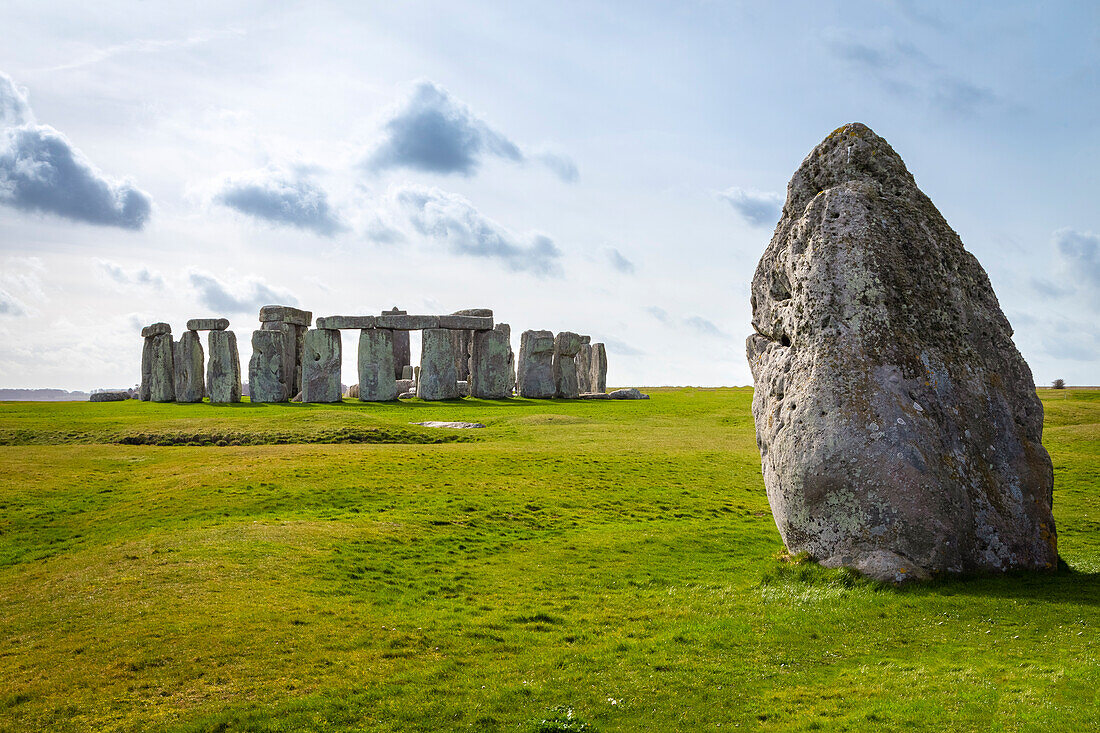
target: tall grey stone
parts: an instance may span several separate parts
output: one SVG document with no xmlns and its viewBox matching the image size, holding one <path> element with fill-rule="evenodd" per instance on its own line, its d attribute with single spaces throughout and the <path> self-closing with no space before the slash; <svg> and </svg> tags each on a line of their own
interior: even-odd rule
<svg viewBox="0 0 1100 733">
<path fill-rule="evenodd" d="M 552 364 L 552 370 L 555 386 L 555 396 L 560 398 L 575 399 L 579 396 L 579 391 L 576 367 L 576 355 L 582 345 L 581 335 L 571 332 L 560 332 L 555 337 Z"/>
<path fill-rule="evenodd" d="M 411 364 L 410 334 L 406 331 L 396 331 L 392 333 L 393 343 L 393 358 L 395 374 L 395 378 L 402 378 L 403 367 Z M 380 315 L 407 315 L 407 311 L 401 310 L 395 306 L 391 309 L 382 311 Z"/>
<path fill-rule="evenodd" d="M 333 403 L 342 401 L 341 373 L 342 369 L 342 342 L 339 330 L 325 329 L 311 329 L 306 332 L 304 339 L 304 353 L 302 365 L 302 403 Z"/>
<path fill-rule="evenodd" d="M 227 330 L 211 330 L 208 336 L 209 357 L 207 367 L 207 387 L 210 403 L 235 403 L 241 400 L 241 369 L 235 333 Z"/>
<path fill-rule="evenodd" d="M 470 381 L 469 379 L 470 396 L 483 399 L 505 399 L 510 397 L 512 392 L 510 373 L 511 365 L 510 326 L 506 324 L 496 324 L 493 331 L 473 331 Z"/>
<path fill-rule="evenodd" d="M 175 382 L 175 398 L 178 403 L 200 403 L 205 395 L 205 374 L 204 353 L 199 335 L 193 330 L 188 330 L 182 334 L 180 339 L 175 345 L 174 360 Z"/>
<path fill-rule="evenodd" d="M 517 381 L 518 392 L 521 397 L 540 399 L 555 397 L 556 389 L 553 370 L 554 336 L 552 332 L 543 330 L 528 330 L 521 334 Z"/>
<path fill-rule="evenodd" d="M 159 333 L 147 338 L 150 342 L 149 391 L 149 399 L 154 402 L 170 402 L 175 401 L 174 343 L 170 333 Z"/>
<path fill-rule="evenodd" d="M 471 345 L 472 341 L 471 334 L 475 333 L 468 330 L 449 330 L 449 334 L 452 341 L 452 351 L 454 355 L 456 375 L 460 381 L 469 379 L 470 371 L 470 367 Z"/>
<path fill-rule="evenodd" d="M 288 386 L 284 377 L 285 351 L 285 334 L 281 331 L 259 329 L 253 332 L 251 341 L 252 353 L 249 363 L 249 382 L 250 400 L 254 403 L 273 403 L 284 402 L 289 399 Z"/>
<path fill-rule="evenodd" d="M 1012 342 L 1010 329 L 984 270 L 926 196 L 889 143 L 861 124 L 849 124 L 835 131 L 808 155 L 789 183 L 782 217 L 758 266 L 752 284 L 753 334 L 746 345 L 755 383 L 753 410 L 766 490 L 778 528 L 790 552 L 805 552 L 829 566 L 850 566 L 880 580 L 896 582 L 938 572 L 1003 571 L 1015 568 L 1052 570 L 1058 565 L 1056 531 L 1052 512 L 1052 464 L 1042 444 L 1043 413 L 1030 370 Z"/>
<path fill-rule="evenodd" d="M 294 395 L 301 391 L 301 373 L 305 334 L 309 328 L 285 322 L 263 322 L 262 329 L 283 333 L 283 358 L 284 362 L 282 372 L 288 395 Z"/>
<path fill-rule="evenodd" d="M 361 331 L 358 348 L 359 397 L 360 401 L 388 401 L 397 399 L 398 392 L 394 364 L 394 341 L 395 332 L 384 329 L 365 329 Z"/>
<path fill-rule="evenodd" d="M 139 387 L 139 399 L 142 401 L 149 401 L 151 397 L 152 371 L 152 363 L 153 343 L 151 337 L 144 337 L 141 362 L 141 379 Z"/>
<path fill-rule="evenodd" d="M 425 400 L 435 400 L 456 399 L 460 396 L 458 391 L 453 344 L 448 329 L 424 329 L 422 333 L 421 363 L 417 386 L 417 396 Z"/>
<path fill-rule="evenodd" d="M 606 393 L 607 357 L 605 346 L 603 343 L 591 344 L 589 391 L 596 393 Z"/>
<path fill-rule="evenodd" d="M 575 359 L 578 387 L 578 391 L 582 394 L 592 392 L 592 372 L 591 365 L 593 350 L 592 344 L 582 342 Z M 582 337 L 582 339 L 590 337 Z"/>
</svg>

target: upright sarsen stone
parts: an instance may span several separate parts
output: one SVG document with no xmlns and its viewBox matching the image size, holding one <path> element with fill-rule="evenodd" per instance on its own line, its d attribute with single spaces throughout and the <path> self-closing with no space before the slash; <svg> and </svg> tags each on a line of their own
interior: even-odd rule
<svg viewBox="0 0 1100 733">
<path fill-rule="evenodd" d="M 152 374 L 152 363 L 153 343 L 151 337 L 143 337 L 143 344 L 141 366 L 141 381 L 139 387 L 139 399 L 142 401 L 150 401 L 151 396 Z"/>
<path fill-rule="evenodd" d="M 210 403 L 235 403 L 241 401 L 241 369 L 235 333 L 227 330 L 211 330 L 208 337 L 209 358 L 207 368 L 207 386 Z"/>
<path fill-rule="evenodd" d="M 1057 564 L 1056 530 L 1051 511 L 1053 476 L 1050 460 L 1042 444 L 1043 411 L 1028 367 L 1011 340 L 1012 329 L 1000 309 L 986 273 L 924 193 L 890 145 L 862 124 L 840 127 L 810 153 L 790 181 L 781 220 L 757 268 L 752 285 L 753 334 L 746 345 L 755 383 L 753 409 L 765 485 L 779 531 L 790 552 L 806 552 L 829 566 L 850 566 L 880 580 L 896 582 L 934 572 L 1003 571 L 1015 568 L 1054 569 Z"/>
<path fill-rule="evenodd" d="M 506 324 L 496 324 L 493 331 L 474 331 L 472 339 L 471 371 L 469 385 L 471 397 L 484 399 L 505 399 L 510 397 L 512 392 L 511 377 L 510 325 Z"/>
<path fill-rule="evenodd" d="M 394 332 L 386 329 L 363 329 L 360 335 L 358 353 L 359 399 L 363 401 L 388 401 L 397 399 L 398 391 L 394 365 Z"/>
<path fill-rule="evenodd" d="M 174 360 L 175 382 L 175 398 L 178 403 L 200 403 L 205 395 L 205 373 L 204 354 L 199 335 L 193 330 L 187 330 L 175 345 Z"/>
<path fill-rule="evenodd" d="M 575 399 L 579 396 L 578 382 L 576 368 L 576 355 L 582 345 L 582 339 L 580 335 L 572 332 L 560 332 L 555 336 L 552 369 L 555 386 L 555 395 L 560 398 Z"/>
<path fill-rule="evenodd" d="M 339 330 L 323 329 L 313 329 L 306 332 L 304 340 L 304 353 L 302 367 L 302 401 L 306 403 L 333 403 L 342 401 L 342 388 L 340 379 L 342 368 L 342 342 Z"/>
<path fill-rule="evenodd" d="M 284 377 L 285 349 L 284 332 L 260 329 L 253 332 L 251 341 L 252 353 L 249 364 L 249 377 L 250 399 L 252 403 L 273 403 L 284 402 L 289 399 L 288 386 Z"/>
<path fill-rule="evenodd" d="M 408 331 L 392 331 L 393 349 L 393 359 L 395 375 L 395 380 L 403 377 L 403 367 L 407 365 L 411 365 L 411 359 L 410 336 Z M 381 315 L 385 316 L 390 315 L 407 315 L 407 311 L 399 309 L 396 306 L 391 309 L 382 311 Z"/>
<path fill-rule="evenodd" d="M 606 393 L 607 357 L 605 346 L 603 343 L 591 344 L 590 364 L 589 391 L 595 393 Z"/>
<path fill-rule="evenodd" d="M 170 333 L 160 333 L 147 338 L 150 342 L 149 389 L 149 400 L 156 402 L 175 402 L 174 344 Z"/>
<path fill-rule="evenodd" d="M 582 343 L 575 358 L 575 362 L 578 386 L 578 391 L 582 394 L 592 392 L 592 370 L 591 366 L 593 349 L 588 336 L 582 336 Z"/>
<path fill-rule="evenodd" d="M 539 399 L 553 398 L 556 393 L 553 369 L 554 337 L 553 332 L 542 330 L 529 330 L 522 333 L 519 353 L 517 383 L 518 392 L 521 397 Z"/>
<path fill-rule="evenodd" d="M 448 329 L 424 329 L 422 333 L 421 363 L 417 386 L 417 396 L 425 400 L 435 400 L 456 399 L 460 396 L 458 390 L 453 345 Z"/>
</svg>

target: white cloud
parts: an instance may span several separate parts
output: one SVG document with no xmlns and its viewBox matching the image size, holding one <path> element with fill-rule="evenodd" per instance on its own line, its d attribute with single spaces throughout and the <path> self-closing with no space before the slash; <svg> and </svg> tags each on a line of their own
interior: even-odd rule
<svg viewBox="0 0 1100 733">
<path fill-rule="evenodd" d="M 727 202 L 745 221 L 754 226 L 771 226 L 778 222 L 783 203 L 783 197 L 778 193 L 747 190 L 736 187 L 732 187 L 720 193 L 719 197 Z"/>
<path fill-rule="evenodd" d="M 193 269 L 188 271 L 188 281 L 195 290 L 199 304 L 220 315 L 228 314 L 257 313 L 263 305 L 278 304 L 296 306 L 299 300 L 287 290 L 270 285 L 261 278 L 252 276 L 244 278 L 232 285 L 224 282 L 204 271 Z"/>
</svg>

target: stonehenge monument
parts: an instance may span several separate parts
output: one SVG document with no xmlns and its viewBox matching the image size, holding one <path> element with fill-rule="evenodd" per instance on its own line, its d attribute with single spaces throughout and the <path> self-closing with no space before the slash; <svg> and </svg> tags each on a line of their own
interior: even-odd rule
<svg viewBox="0 0 1100 733">
<path fill-rule="evenodd" d="M 356 364 L 359 380 L 347 393 L 362 401 L 388 401 L 415 396 L 425 400 L 449 400 L 468 396 L 483 399 L 509 399 L 515 391 L 525 398 L 579 397 L 605 391 L 606 357 L 602 344 L 590 344 L 591 338 L 571 332 L 527 331 L 522 334 L 518 362 L 510 342 L 510 325 L 494 322 L 492 309 L 465 309 L 448 315 L 416 315 L 394 308 L 377 315 L 332 315 L 313 319 L 313 313 L 288 306 L 268 305 L 259 309 L 260 328 L 252 332 L 248 377 L 250 402 L 277 403 L 299 398 L 306 403 L 338 402 L 343 398 L 341 329 L 360 331 Z M 241 401 L 241 368 L 235 334 L 228 330 L 229 320 L 222 318 L 195 318 L 187 321 L 187 330 L 178 342 L 173 342 L 169 323 L 156 323 L 143 328 L 142 376 L 139 398 L 146 401 L 201 402 L 205 397 L 215 404 Z M 409 332 L 422 330 L 421 364 L 410 365 Z M 204 380 L 204 351 L 198 335 L 201 330 L 210 331 Z"/>
</svg>

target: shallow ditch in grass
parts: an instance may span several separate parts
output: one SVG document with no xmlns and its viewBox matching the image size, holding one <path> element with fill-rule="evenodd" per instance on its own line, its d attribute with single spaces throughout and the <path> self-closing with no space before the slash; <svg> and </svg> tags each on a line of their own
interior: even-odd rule
<svg viewBox="0 0 1100 733">
<path fill-rule="evenodd" d="M 79 444 L 104 443 L 128 445 L 167 446 L 244 446 L 294 444 L 434 444 L 456 442 L 471 442 L 477 438 L 465 433 L 457 434 L 389 427 L 358 428 L 354 426 L 310 431 L 179 430 L 175 431 L 101 432 L 12 430 L 0 431 L 0 446 Z"/>
</svg>

